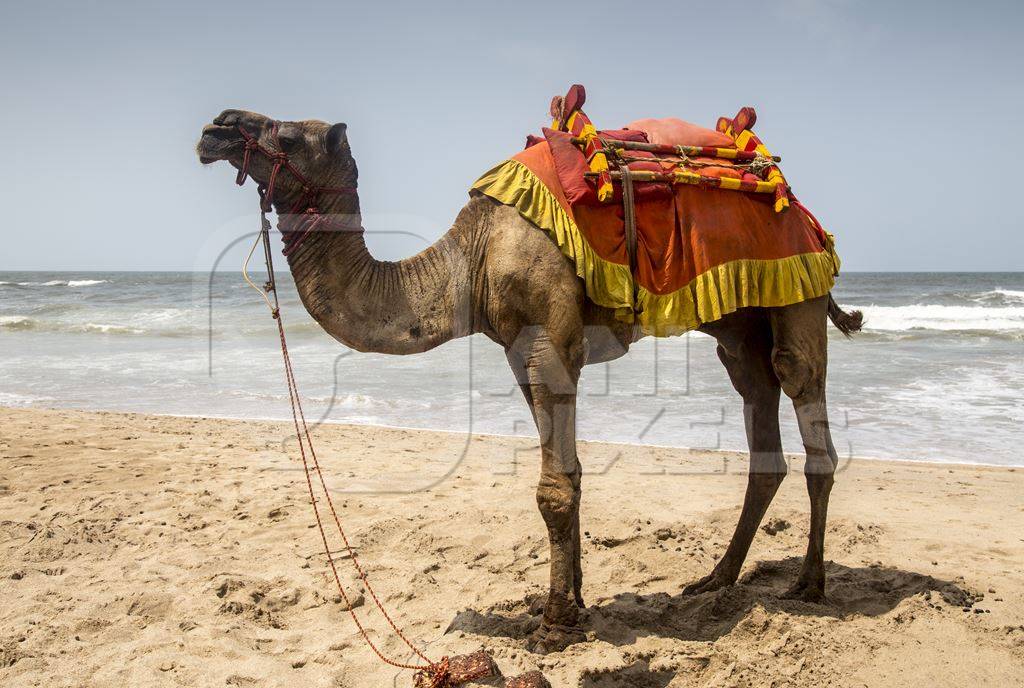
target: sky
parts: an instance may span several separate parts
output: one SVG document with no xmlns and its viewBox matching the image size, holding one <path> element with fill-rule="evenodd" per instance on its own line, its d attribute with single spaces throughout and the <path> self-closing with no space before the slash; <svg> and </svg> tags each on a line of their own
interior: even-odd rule
<svg viewBox="0 0 1024 688">
<path fill-rule="evenodd" d="M 254 187 L 236 188 L 227 165 L 200 166 L 193 151 L 202 126 L 225 108 L 244 108 L 279 118 L 344 121 L 360 171 L 360 194 L 371 251 L 387 260 L 411 255 L 448 229 L 475 178 L 522 147 L 524 138 L 546 124 L 549 100 L 576 82 L 587 87 L 586 111 L 600 128 L 616 128 L 637 118 L 675 116 L 707 126 L 749 104 L 759 112 L 755 130 L 776 154 L 794 191 L 834 235 L 846 270 L 1024 271 L 1024 175 L 1016 162 L 1024 120 L 1024 4 L 1007 2 L 872 2 L 852 0 L 773 0 L 769 2 L 359 2 L 42 2 L 0 4 L 0 195 L 5 213 L 0 222 L 0 270 L 184 270 L 237 267 L 234 240 L 256 227 Z"/>
</svg>

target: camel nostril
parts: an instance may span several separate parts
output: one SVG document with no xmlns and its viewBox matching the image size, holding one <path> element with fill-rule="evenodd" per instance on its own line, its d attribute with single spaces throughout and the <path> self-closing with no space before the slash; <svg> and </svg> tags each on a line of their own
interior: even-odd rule
<svg viewBox="0 0 1024 688">
<path fill-rule="evenodd" d="M 221 143 L 226 143 L 231 142 L 238 138 L 238 130 L 233 127 L 216 124 L 209 124 L 203 127 L 202 133 L 202 137 L 210 141 L 215 141 Z"/>
</svg>

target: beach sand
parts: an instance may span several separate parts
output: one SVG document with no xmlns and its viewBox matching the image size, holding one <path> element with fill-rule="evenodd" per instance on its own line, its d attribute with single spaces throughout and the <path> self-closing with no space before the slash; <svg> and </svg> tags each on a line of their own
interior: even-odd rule
<svg viewBox="0 0 1024 688">
<path fill-rule="evenodd" d="M 845 460 L 833 492 L 826 545 L 830 602 L 824 606 L 781 600 L 805 548 L 807 501 L 798 458 L 759 531 L 739 585 L 693 598 L 679 595 L 683 585 L 709 571 L 728 542 L 743 498 L 745 459 L 742 455 L 581 442 L 583 475 L 584 585 L 590 641 L 544 657 L 523 650 L 547 583 L 548 540 L 533 497 L 539 458 L 535 440 L 335 425 L 316 429 L 319 452 L 339 510 L 376 590 L 401 627 L 434 658 L 486 647 L 507 677 L 538 667 L 556 687 L 809 686 L 1009 686 L 1024 683 L 1024 469 Z M 304 475 L 287 424 L 87 412 L 0 409 L 0 686 L 411 686 L 411 675 L 380 664 L 358 635 L 332 582 L 309 506 Z M 345 554 L 334 556 L 359 612 L 383 651 L 410 660 L 360 587 Z"/>
</svg>

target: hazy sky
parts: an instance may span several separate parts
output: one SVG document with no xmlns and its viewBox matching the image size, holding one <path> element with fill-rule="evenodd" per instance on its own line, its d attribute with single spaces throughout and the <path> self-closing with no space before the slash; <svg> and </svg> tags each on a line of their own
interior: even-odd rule
<svg viewBox="0 0 1024 688">
<path fill-rule="evenodd" d="M 520 149 L 525 136 L 544 125 L 550 97 L 578 81 L 588 88 L 587 112 L 598 125 L 611 129 L 642 116 L 676 116 L 709 126 L 744 105 L 757 107 L 759 135 L 784 159 L 783 169 L 798 195 L 838 237 L 839 252 L 849 270 L 1024 270 L 1021 149 L 1024 113 L 1024 10 L 1020 3 L 772 0 L 768 2 L 512 2 L 420 3 L 50 2 L 4 2 L 0 19 L 0 192 L 6 214 L 0 225 L 0 269 L 204 269 L 227 242 L 255 225 L 255 190 L 234 188 L 232 171 L 222 165 L 203 169 L 192 152 L 202 126 L 225 107 L 253 109 L 281 119 L 315 118 L 348 122 L 368 231 L 408 230 L 432 240 L 449 226 L 477 175 Z M 423 242 L 406 234 L 371 235 L 370 248 L 391 259 L 418 251 Z"/>
</svg>

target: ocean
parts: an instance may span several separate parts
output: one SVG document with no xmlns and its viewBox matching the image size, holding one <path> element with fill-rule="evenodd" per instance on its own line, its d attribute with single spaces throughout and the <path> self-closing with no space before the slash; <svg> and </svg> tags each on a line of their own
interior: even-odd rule
<svg viewBox="0 0 1024 688">
<path fill-rule="evenodd" d="M 259 296 L 234 273 L 74 273 L 0 272 L 0 406 L 92 409 L 238 418 L 287 419 L 289 411 L 275 326 Z M 830 327 L 829 403 L 834 437 L 841 456 L 1024 466 L 1020 445 L 1024 432 L 1024 273 L 843 273 L 834 292 L 841 305 L 865 311 L 866 331 L 849 341 Z M 402 357 L 352 352 L 324 334 L 304 311 L 286 274 L 282 280 L 282 306 L 298 380 L 308 415 L 322 421 L 437 429 L 461 433 L 534 435 L 532 422 L 499 347 L 481 336 L 455 341 L 421 355 Z M 741 404 L 716 356 L 712 338 L 692 332 L 679 338 L 640 341 L 624 359 L 584 369 L 577 425 L 581 439 L 711 449 L 745 449 Z M 783 399 L 783 443 L 789 453 L 802 451 L 791 406 Z"/>
</svg>

